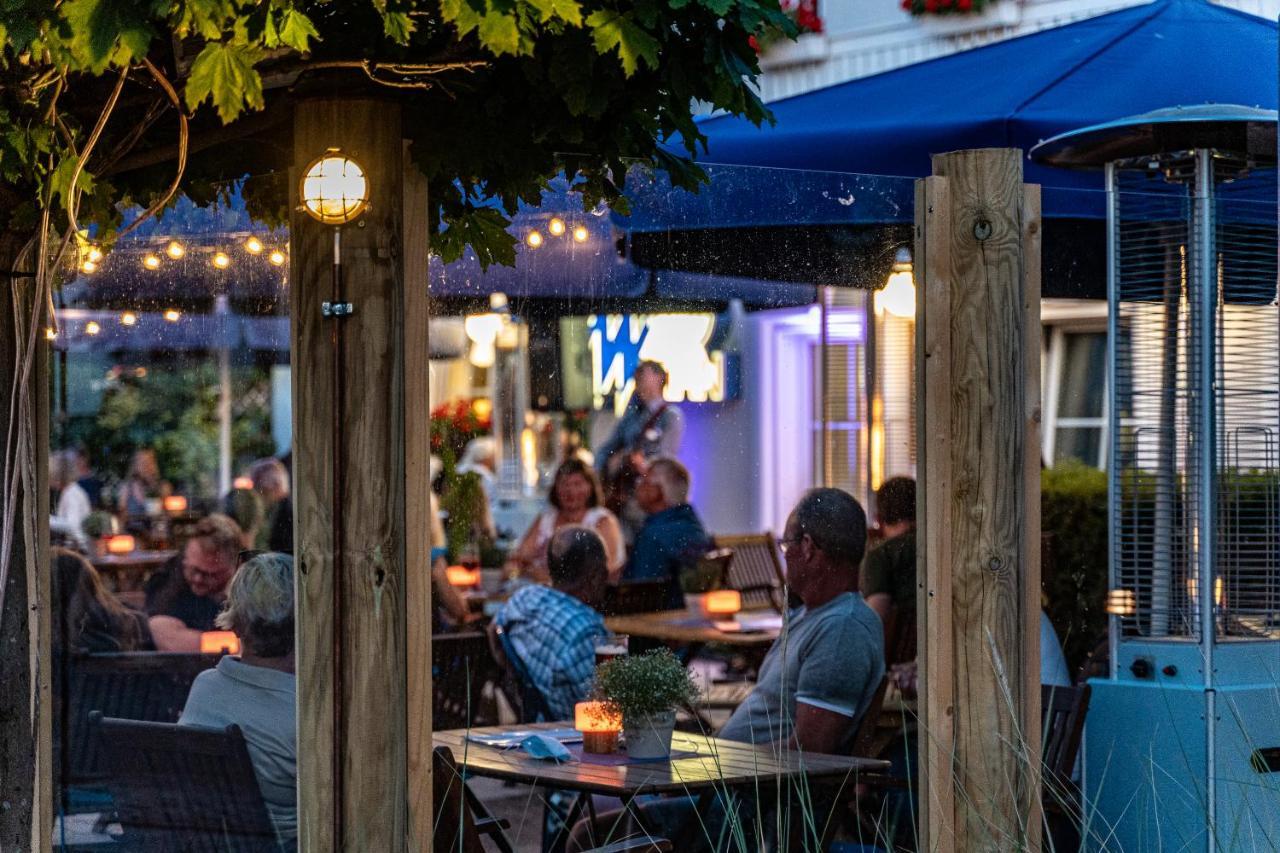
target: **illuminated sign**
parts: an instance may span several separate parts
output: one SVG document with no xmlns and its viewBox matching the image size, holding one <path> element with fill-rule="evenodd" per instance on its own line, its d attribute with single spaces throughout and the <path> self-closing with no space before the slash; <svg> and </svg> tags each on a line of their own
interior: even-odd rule
<svg viewBox="0 0 1280 853">
<path fill-rule="evenodd" d="M 594 315 L 588 318 L 589 342 L 592 364 L 592 394 L 595 407 L 602 408 L 608 395 L 613 392 L 615 412 L 620 416 L 634 391 L 634 373 L 640 362 L 650 360 L 660 363 L 668 373 L 669 379 L 664 396 L 668 401 L 719 402 L 725 400 L 726 376 L 724 352 L 706 349 L 716 321 L 714 314 L 669 314 L 625 315 Z"/>
</svg>

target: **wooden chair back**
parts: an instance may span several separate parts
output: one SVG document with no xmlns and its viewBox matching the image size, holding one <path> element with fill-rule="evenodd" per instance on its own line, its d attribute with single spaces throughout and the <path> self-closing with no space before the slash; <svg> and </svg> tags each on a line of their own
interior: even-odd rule
<svg viewBox="0 0 1280 853">
<path fill-rule="evenodd" d="M 696 561 L 695 565 L 687 570 L 682 577 L 682 584 L 686 592 L 701 593 L 724 588 L 733 556 L 733 549 L 720 547 L 709 551 Z"/>
<path fill-rule="evenodd" d="M 1041 690 L 1042 714 L 1042 756 L 1045 785 L 1064 786 L 1059 789 L 1068 791 L 1078 754 L 1092 688 L 1087 684 L 1070 687 L 1042 685 Z"/>
<path fill-rule="evenodd" d="M 440 746 L 433 749 L 432 764 L 432 789 L 434 808 L 433 851 L 437 853 L 485 853 L 468 798 L 468 787 L 449 747 Z"/>
<path fill-rule="evenodd" d="M 124 834 L 121 847 L 137 853 L 281 853 L 275 831 L 265 806 L 241 730 L 233 725 L 224 730 L 108 718 L 96 712 L 92 715 L 106 772 L 105 778 Z"/>
<path fill-rule="evenodd" d="M 666 609 L 667 579 L 643 580 L 621 582 L 617 587 L 610 587 L 607 593 L 603 612 L 607 616 L 620 616 L 643 613 L 651 613 Z"/>
<path fill-rule="evenodd" d="M 496 724 L 497 720 L 486 719 L 482 710 L 482 696 L 485 685 L 499 681 L 502 673 L 491 652 L 487 636 L 483 632 L 437 633 L 432 639 L 433 679 L 432 730 L 444 730 Z"/>
<path fill-rule="evenodd" d="M 730 549 L 733 555 L 727 567 L 724 587 L 738 590 L 742 596 L 742 606 L 744 610 L 771 608 L 780 613 L 784 612 L 786 601 L 784 574 L 775 537 L 769 532 L 758 534 L 719 536 L 714 538 L 714 547 Z"/>
<path fill-rule="evenodd" d="M 878 758 L 877 736 L 886 693 L 890 680 L 887 672 L 881 679 L 865 712 L 859 721 L 852 743 L 850 753 L 853 757 L 866 758 Z"/>
<path fill-rule="evenodd" d="M 88 784 L 100 780 L 103 767 L 97 738 L 93 734 L 89 715 L 96 710 L 106 717 L 172 723 L 178 720 L 195 677 L 215 665 L 220 655 L 148 652 L 126 652 L 71 656 L 67 659 L 55 745 L 55 760 L 60 768 L 64 786 Z"/>
</svg>

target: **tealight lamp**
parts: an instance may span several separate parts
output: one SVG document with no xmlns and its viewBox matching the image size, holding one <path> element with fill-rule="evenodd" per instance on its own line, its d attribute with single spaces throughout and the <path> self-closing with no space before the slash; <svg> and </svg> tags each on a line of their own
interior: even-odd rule
<svg viewBox="0 0 1280 853">
<path fill-rule="evenodd" d="M 235 655 L 240 653 L 240 641 L 236 634 L 230 631 L 206 631 L 201 634 L 201 654 L 226 654 Z"/>
<path fill-rule="evenodd" d="M 186 497 L 181 495 L 170 495 L 163 498 L 163 507 L 166 512 L 173 513 L 180 513 L 185 512 L 188 508 L 188 502 Z"/>
<path fill-rule="evenodd" d="M 480 569 L 469 569 L 459 565 L 446 567 L 446 573 L 447 579 L 451 585 L 458 587 L 474 587 L 479 585 L 481 580 Z"/>
<path fill-rule="evenodd" d="M 245 476 L 238 476 L 233 481 L 233 488 L 239 490 L 251 490 L 255 487 L 252 478 Z"/>
<path fill-rule="evenodd" d="M 739 590 L 714 590 L 705 594 L 702 603 L 704 613 L 710 617 L 717 617 L 730 616 L 737 613 L 741 610 L 741 596 Z"/>
<path fill-rule="evenodd" d="M 1136 614 L 1137 607 L 1136 596 L 1134 590 L 1120 589 L 1110 589 L 1108 593 L 1106 603 L 1106 612 L 1111 615 L 1122 616 L 1132 616 Z"/>
<path fill-rule="evenodd" d="M 124 534 L 119 534 L 110 537 L 107 541 L 107 550 L 109 554 L 118 555 L 126 555 L 133 552 L 136 547 L 135 539 L 132 535 Z"/>
<path fill-rule="evenodd" d="M 621 717 L 604 702 L 596 701 L 579 702 L 575 706 L 575 729 L 583 734 L 583 751 L 587 753 L 606 754 L 614 752 L 617 747 L 618 737 L 622 727 Z"/>
</svg>

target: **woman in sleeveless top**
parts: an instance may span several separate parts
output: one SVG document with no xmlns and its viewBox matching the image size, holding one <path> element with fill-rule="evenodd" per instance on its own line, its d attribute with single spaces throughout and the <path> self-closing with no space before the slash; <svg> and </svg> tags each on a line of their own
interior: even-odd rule
<svg viewBox="0 0 1280 853">
<path fill-rule="evenodd" d="M 604 507 L 599 483 L 594 471 L 580 460 L 570 458 L 557 469 L 548 499 L 550 506 L 534 521 L 508 560 L 508 573 L 541 583 L 549 583 L 546 558 L 547 545 L 556 530 L 569 525 L 587 526 L 595 530 L 605 542 L 611 581 L 616 581 L 620 576 L 626 557 L 621 530 L 616 517 Z"/>
</svg>

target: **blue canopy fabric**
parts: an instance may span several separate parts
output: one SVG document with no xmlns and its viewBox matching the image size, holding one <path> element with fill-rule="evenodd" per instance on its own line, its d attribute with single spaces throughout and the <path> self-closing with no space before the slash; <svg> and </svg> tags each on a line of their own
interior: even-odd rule
<svg viewBox="0 0 1280 853">
<path fill-rule="evenodd" d="M 1278 30 L 1276 22 L 1197 0 L 1158 1 L 894 70 L 771 103 L 777 125 L 760 127 L 730 115 L 704 119 L 699 125 L 710 141 L 700 163 L 796 170 L 918 177 L 931 174 L 931 154 L 980 147 L 1015 147 L 1025 150 L 1059 133 L 1169 106 L 1220 102 L 1272 109 L 1277 107 Z M 1101 176 L 1049 167 L 1026 160 L 1025 181 L 1044 185 L 1044 213 L 1053 217 L 1101 216 Z M 661 192 L 656 203 L 642 190 L 629 225 L 636 230 L 673 228 L 671 196 Z M 885 211 L 827 202 L 813 198 L 807 222 L 837 224 L 873 221 Z M 778 211 L 758 202 L 749 209 L 755 224 L 795 220 L 795 209 Z M 716 205 L 704 199 L 690 205 Z M 709 194 L 718 194 L 714 179 Z M 708 219 L 702 227 L 718 227 Z"/>
</svg>

